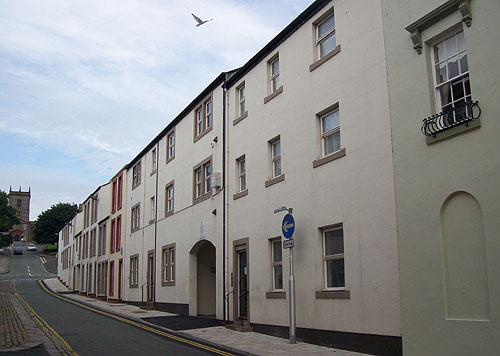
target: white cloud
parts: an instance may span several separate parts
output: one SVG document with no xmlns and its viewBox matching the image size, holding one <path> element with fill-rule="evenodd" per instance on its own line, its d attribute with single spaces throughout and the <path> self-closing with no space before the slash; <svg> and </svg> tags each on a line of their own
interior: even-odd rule
<svg viewBox="0 0 500 356">
<path fill-rule="evenodd" d="M 91 176 L 111 175 L 136 154 L 207 85 L 221 72 L 241 66 L 308 5 L 311 1 L 299 0 L 260 1 L 198 0 L 176 1 L 150 0 L 65 1 L 55 0 L 3 0 L 0 15 L 1 30 L 0 35 L 0 133 L 22 137 L 26 144 L 35 144 L 57 150 L 84 162 Z M 196 28 L 191 12 L 202 18 L 215 20 Z M 12 176 L 10 182 L 20 178 Z M 82 182 L 79 190 L 87 186 Z"/>
</svg>

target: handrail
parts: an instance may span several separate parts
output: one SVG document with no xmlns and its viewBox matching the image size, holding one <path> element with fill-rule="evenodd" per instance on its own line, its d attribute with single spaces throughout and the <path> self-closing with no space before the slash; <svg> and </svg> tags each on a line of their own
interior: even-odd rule
<svg viewBox="0 0 500 356">
<path fill-rule="evenodd" d="M 464 103 L 456 105 L 447 110 L 431 116 L 423 120 L 421 130 L 424 135 L 435 137 L 437 133 L 442 132 L 457 126 L 464 124 L 467 126 L 469 122 L 478 119 L 481 114 L 481 110 L 478 101 L 473 102 L 469 101 Z"/>
</svg>

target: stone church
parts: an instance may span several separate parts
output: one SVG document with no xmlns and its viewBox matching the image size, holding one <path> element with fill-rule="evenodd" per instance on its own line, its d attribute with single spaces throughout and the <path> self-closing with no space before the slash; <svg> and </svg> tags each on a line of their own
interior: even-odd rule
<svg viewBox="0 0 500 356">
<path fill-rule="evenodd" d="M 31 188 L 27 191 L 22 191 L 20 186 L 19 191 L 13 191 L 11 186 L 10 188 L 8 197 L 9 205 L 16 209 L 16 215 L 20 222 L 19 224 L 13 225 L 10 231 L 15 241 L 31 241 L 34 226 L 34 222 L 29 221 L 30 206 L 31 192 Z"/>
</svg>

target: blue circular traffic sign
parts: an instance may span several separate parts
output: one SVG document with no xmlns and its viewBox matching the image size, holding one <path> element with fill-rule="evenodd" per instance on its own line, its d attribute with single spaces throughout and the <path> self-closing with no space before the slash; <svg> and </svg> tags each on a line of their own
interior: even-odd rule
<svg viewBox="0 0 500 356">
<path fill-rule="evenodd" d="M 283 236 L 287 239 L 291 238 L 294 232 L 295 228 L 295 222 L 292 214 L 286 214 L 283 219 L 282 224 L 282 230 Z"/>
</svg>

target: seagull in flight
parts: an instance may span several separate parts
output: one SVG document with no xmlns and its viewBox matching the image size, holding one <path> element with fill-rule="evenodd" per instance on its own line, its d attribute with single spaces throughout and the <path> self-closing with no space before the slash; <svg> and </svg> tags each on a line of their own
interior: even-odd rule
<svg viewBox="0 0 500 356">
<path fill-rule="evenodd" d="M 197 23 L 196 27 L 200 26 L 207 22 L 211 21 L 214 19 L 206 20 L 202 20 L 198 17 L 192 13 L 193 18 L 197 21 Z"/>
</svg>

